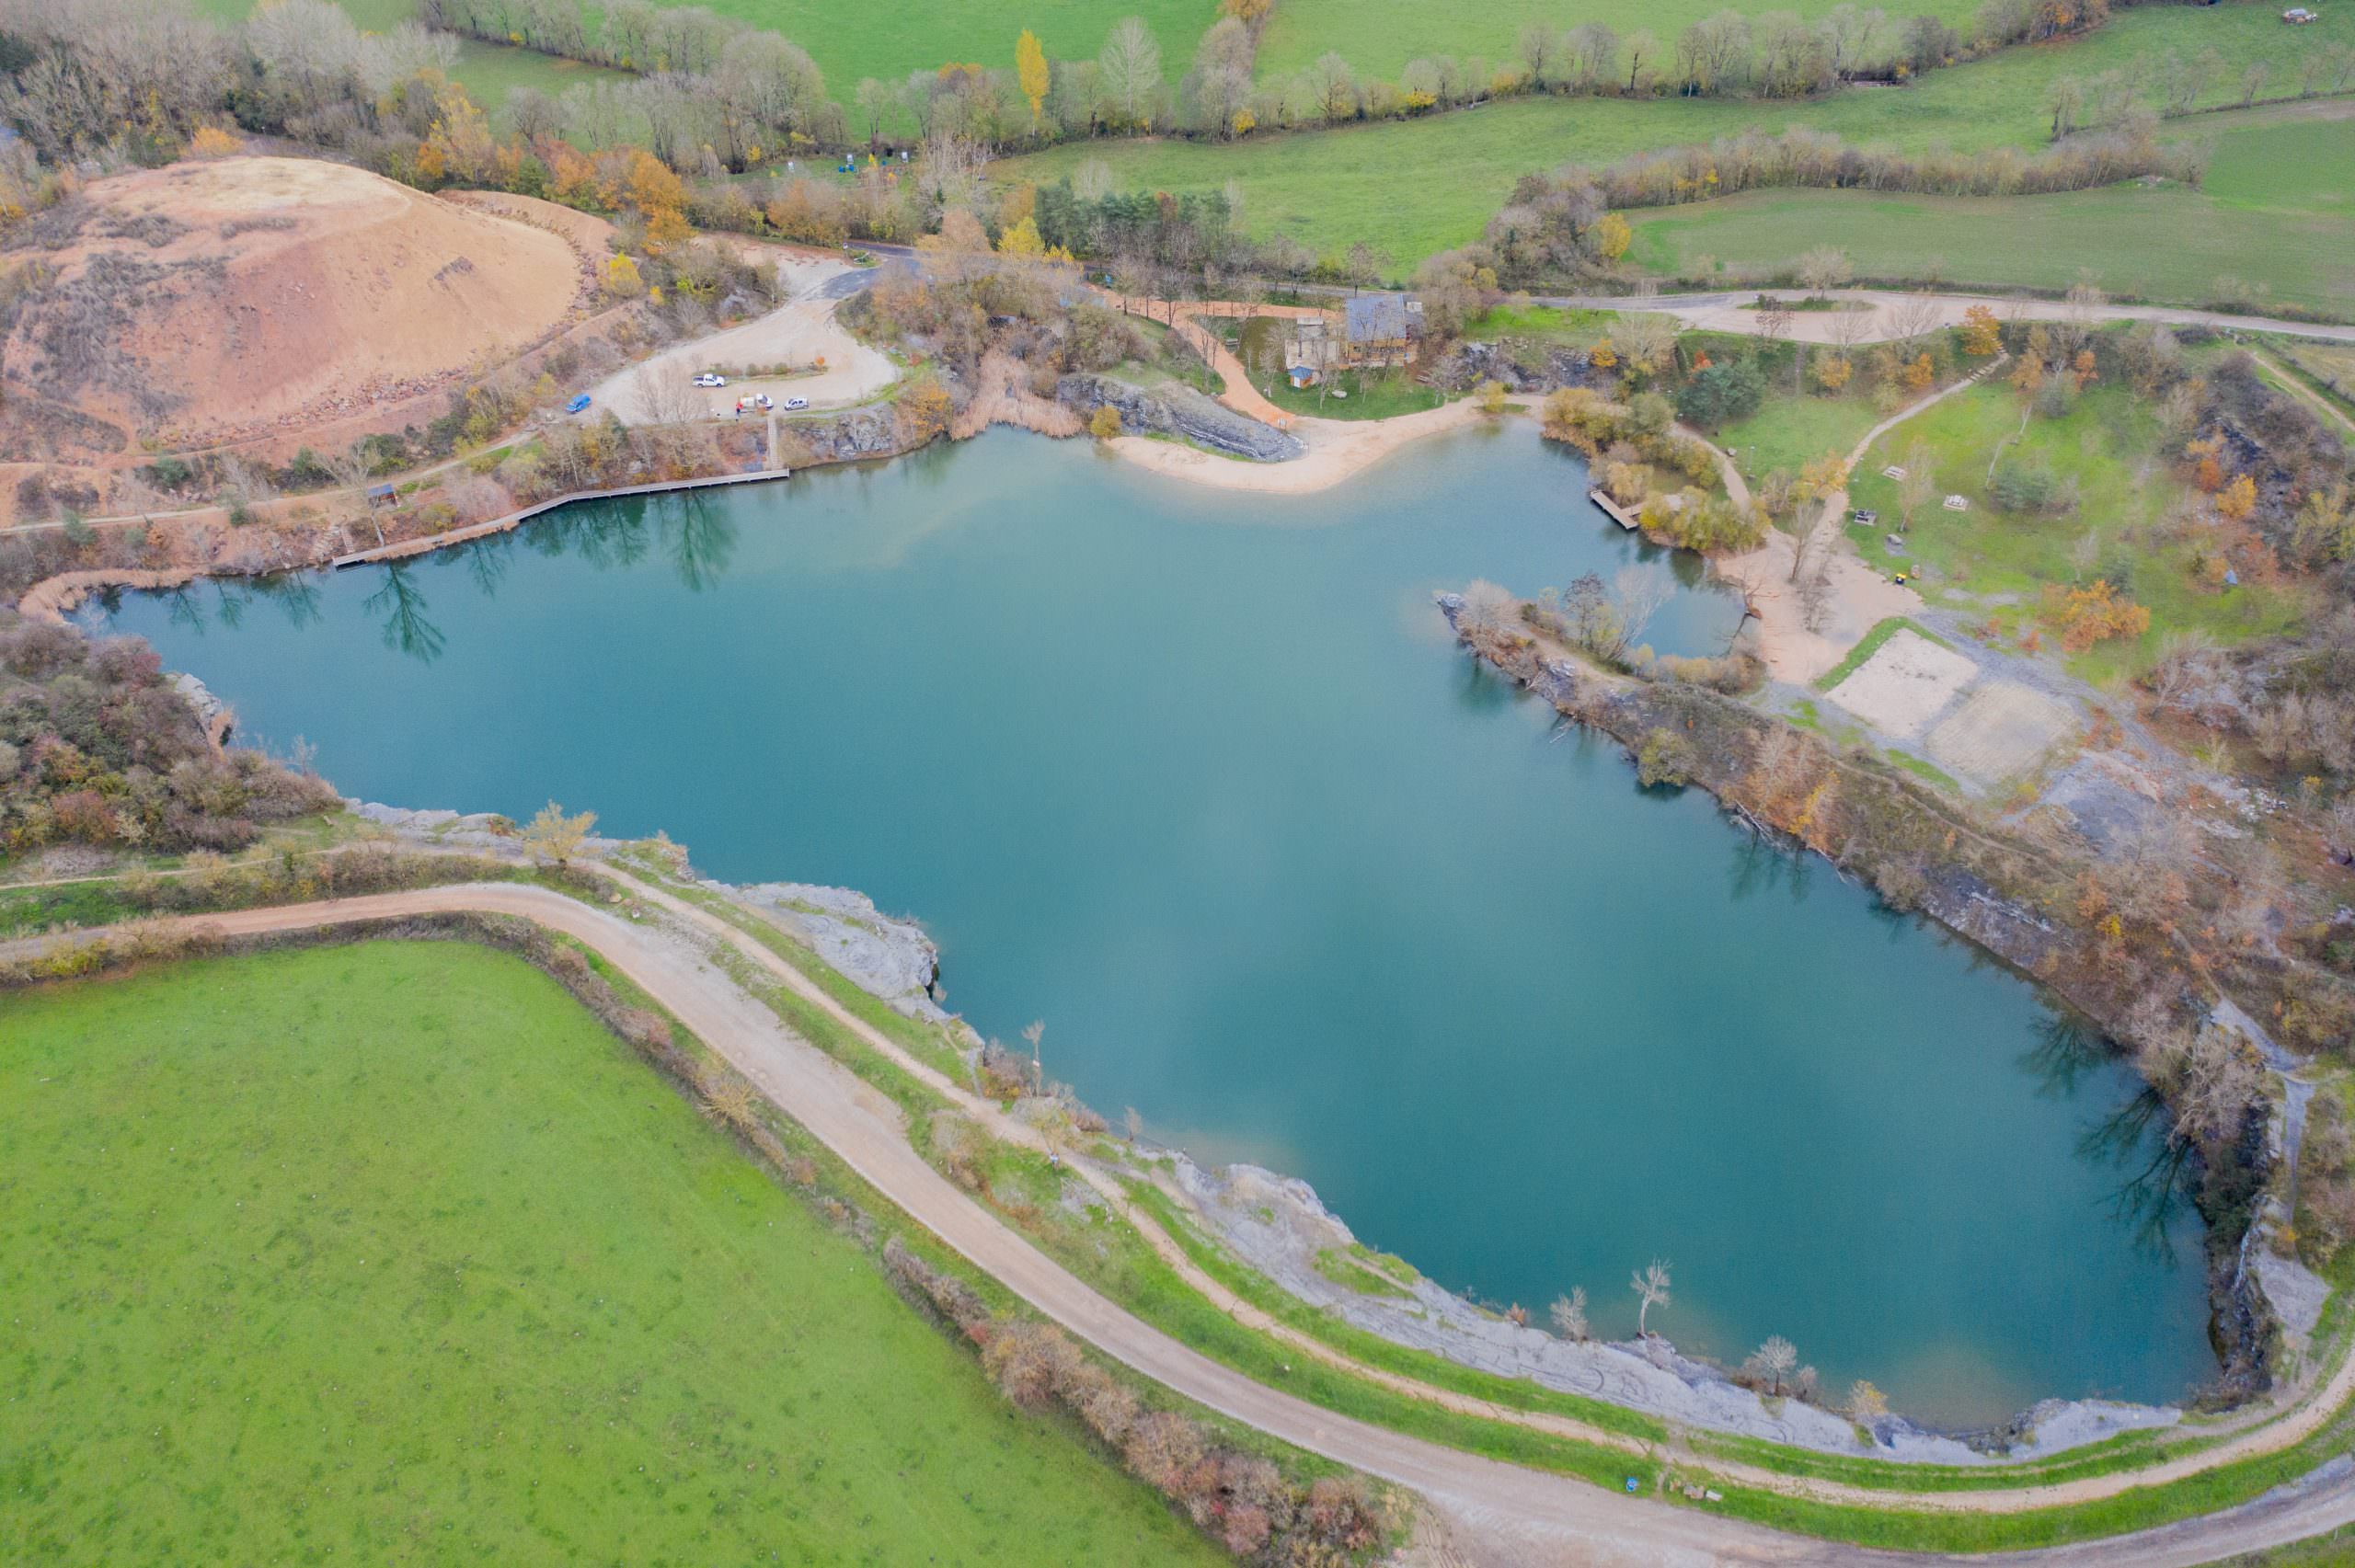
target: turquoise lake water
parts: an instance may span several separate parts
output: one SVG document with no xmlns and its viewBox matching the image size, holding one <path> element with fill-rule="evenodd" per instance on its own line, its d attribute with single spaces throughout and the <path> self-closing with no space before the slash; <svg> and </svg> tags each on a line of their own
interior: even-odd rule
<svg viewBox="0 0 2355 1568">
<path fill-rule="evenodd" d="M 667 830 L 712 876 L 845 884 L 925 922 L 941 944 L 948 1004 L 1002 1039 L 1042 1018 L 1046 1068 L 1113 1117 L 1133 1105 L 1162 1140 L 1305 1177 L 1366 1242 L 1494 1302 L 1544 1303 L 1582 1283 L 1606 1332 L 1633 1330 L 1629 1271 L 1658 1256 L 1674 1264 L 1676 1295 L 1651 1322 L 1688 1348 L 1736 1359 L 1770 1333 L 1788 1335 L 1834 1388 L 1869 1377 L 1906 1412 L 1951 1424 L 1997 1419 L 2050 1394 L 2170 1400 L 2209 1372 L 2197 1219 L 2142 1174 L 2158 1152 L 2132 1123 L 2138 1087 L 2016 977 L 1729 823 L 1704 795 L 1641 792 L 1617 748 L 1570 731 L 1453 647 L 1430 595 L 1483 576 L 1527 591 L 1654 557 L 1583 502 L 1583 470 L 1519 423 L 1424 441 L 1353 483 L 1313 498 L 1230 498 L 1139 472 L 1087 448 L 1005 431 L 878 468 L 823 471 L 702 500 L 580 507 L 497 541 L 386 568 L 125 598 L 85 620 L 144 635 L 237 708 L 246 739 L 315 746 L 318 767 L 350 795 L 402 805 L 529 814 L 552 796 L 624 837 Z M 1722 648 L 1735 606 L 1705 588 L 1680 594 L 1648 635 L 1664 651 Z"/>
</svg>

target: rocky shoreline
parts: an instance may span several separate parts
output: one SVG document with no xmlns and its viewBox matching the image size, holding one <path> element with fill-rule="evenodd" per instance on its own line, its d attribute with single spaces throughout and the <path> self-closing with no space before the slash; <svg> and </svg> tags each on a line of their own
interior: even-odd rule
<svg viewBox="0 0 2355 1568">
<path fill-rule="evenodd" d="M 1771 1399 L 1734 1383 L 1721 1367 L 1682 1354 L 1662 1336 L 1626 1342 L 1568 1341 L 1487 1310 L 1419 1276 L 1395 1289 L 1358 1290 L 1336 1282 L 1316 1266 L 1319 1253 L 1350 1253 L 1358 1244 L 1347 1224 L 1325 1207 L 1309 1184 L 1245 1163 L 1208 1170 L 1175 1150 L 1173 1180 L 1216 1242 L 1291 1294 L 1361 1330 L 1501 1377 L 1614 1404 L 1676 1425 L 1765 1440 L 1831 1455 L 1857 1456 L 1868 1432 L 1874 1458 L 1911 1463 L 1977 1466 L 2043 1458 L 2131 1431 L 2175 1426 L 2182 1410 L 2099 1400 L 2045 1400 L 1998 1428 L 1959 1434 L 1937 1432 L 1895 1413 L 1863 1421 L 1791 1397 Z"/>
<path fill-rule="evenodd" d="M 1798 841 L 1752 816 L 1734 795 L 1743 760 L 1728 742 L 1780 722 L 1728 696 L 1676 681 L 1648 681 L 1542 655 L 1528 639 L 1475 639 L 1462 624 L 1463 597 L 1442 592 L 1434 599 L 1450 626 L 1473 655 L 1574 721 L 1603 731 L 1634 753 L 1649 735 L 1665 727 L 1691 738 L 1694 764 L 1683 782 L 1709 792 L 1726 811 L 1776 841 L 1821 853 L 1843 875 L 1859 878 L 1889 898 L 1890 886 L 1902 887 L 1901 906 L 1927 916 L 2029 980 L 2047 987 L 2108 1030 L 2130 1001 L 2104 985 L 2105 967 L 2078 934 L 2004 892 L 1989 871 L 2008 859 L 2010 846 L 1973 841 L 1901 782 L 1890 780 L 1886 793 L 1921 813 L 1944 846 L 1921 865 L 1878 857 L 1878 846 L 1854 836 L 1836 845 Z M 2223 1368 L 2219 1403 L 2229 1409 L 2269 1391 L 2286 1349 L 2301 1360 L 2328 1287 L 2298 1261 L 2277 1254 L 2268 1242 L 2290 1217 L 2280 1199 L 2263 1190 L 2286 1150 L 2294 1148 L 2303 1102 L 2287 1070 L 2296 1063 L 2244 1011 L 2220 998 L 2211 1016 L 2245 1033 L 2273 1065 L 2288 1090 L 2234 1157 L 2257 1198 L 2247 1226 L 2229 1236 L 2211 1230 L 2209 1255 L 2210 1335 Z"/>
</svg>

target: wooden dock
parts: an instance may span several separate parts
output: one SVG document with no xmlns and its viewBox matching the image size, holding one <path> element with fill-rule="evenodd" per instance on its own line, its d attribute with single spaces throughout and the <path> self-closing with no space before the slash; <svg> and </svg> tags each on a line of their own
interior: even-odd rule
<svg viewBox="0 0 2355 1568">
<path fill-rule="evenodd" d="M 1622 508 L 1599 487 L 1591 487 L 1588 493 L 1589 499 L 1626 530 L 1635 532 L 1640 526 L 1637 517 Z"/>
<path fill-rule="evenodd" d="M 790 470 L 781 468 L 606 489 L 579 491 L 550 498 L 493 520 L 439 533 L 423 535 L 337 556 L 328 563 L 335 569 L 416 555 L 509 531 L 534 518 L 579 502 L 615 499 L 775 481 L 790 477 Z"/>
</svg>

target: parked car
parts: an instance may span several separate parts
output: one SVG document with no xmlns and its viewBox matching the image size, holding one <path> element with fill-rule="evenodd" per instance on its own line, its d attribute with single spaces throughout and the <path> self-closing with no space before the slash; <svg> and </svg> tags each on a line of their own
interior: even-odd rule
<svg viewBox="0 0 2355 1568">
<path fill-rule="evenodd" d="M 751 400 L 754 406 L 764 410 L 773 409 L 775 406 L 774 399 L 769 394 L 763 393 L 754 395 Z"/>
<path fill-rule="evenodd" d="M 590 395 L 584 393 L 574 395 L 565 406 L 565 411 L 569 414 L 578 414 L 589 408 L 592 400 Z"/>
<path fill-rule="evenodd" d="M 802 410 L 809 408 L 809 403 L 806 397 L 796 396 L 788 398 L 784 406 L 787 410 Z"/>
<path fill-rule="evenodd" d="M 707 372 L 696 376 L 693 382 L 695 386 L 701 388 L 724 388 L 727 384 L 726 377 L 714 372 Z"/>
</svg>

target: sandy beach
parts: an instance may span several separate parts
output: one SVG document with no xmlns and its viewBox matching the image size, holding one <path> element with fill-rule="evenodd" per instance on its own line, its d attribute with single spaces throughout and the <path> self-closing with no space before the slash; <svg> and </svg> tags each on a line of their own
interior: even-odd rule
<svg viewBox="0 0 2355 1568">
<path fill-rule="evenodd" d="M 1120 437 L 1108 444 L 1120 457 L 1160 474 L 1222 489 L 1275 495 L 1299 495 L 1323 490 L 1361 473 L 1407 443 L 1423 437 L 1466 426 L 1486 418 L 1473 400 L 1463 399 L 1429 411 L 1380 420 L 1339 421 L 1300 417 L 1292 429 L 1309 448 L 1304 457 L 1280 463 L 1261 463 L 1230 458 L 1189 446 L 1141 437 Z"/>
</svg>

